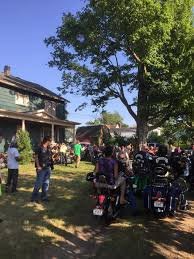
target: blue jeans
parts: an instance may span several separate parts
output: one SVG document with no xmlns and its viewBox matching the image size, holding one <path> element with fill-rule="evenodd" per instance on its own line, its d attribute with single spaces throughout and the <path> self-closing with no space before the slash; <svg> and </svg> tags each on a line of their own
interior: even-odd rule
<svg viewBox="0 0 194 259">
<path fill-rule="evenodd" d="M 51 168 L 45 168 L 37 172 L 37 175 L 32 194 L 32 200 L 38 200 L 39 196 L 39 190 L 42 189 L 41 198 L 43 200 L 47 198 L 47 195 L 49 187 L 50 178 L 51 172 Z"/>
</svg>

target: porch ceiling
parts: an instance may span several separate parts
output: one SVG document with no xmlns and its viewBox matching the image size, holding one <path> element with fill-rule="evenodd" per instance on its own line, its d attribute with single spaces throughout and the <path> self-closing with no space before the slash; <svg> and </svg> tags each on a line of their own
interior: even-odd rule
<svg viewBox="0 0 194 259">
<path fill-rule="evenodd" d="M 23 113 L 11 111 L 7 111 L 2 109 L 0 109 L 0 117 L 14 119 L 24 120 L 29 121 L 41 123 L 52 124 L 67 127 L 72 128 L 76 126 L 74 125 L 78 125 L 81 123 L 75 122 L 74 122 L 66 120 L 61 120 L 56 118 L 52 116 L 48 118 L 44 118 L 33 114 L 27 113 Z"/>
</svg>

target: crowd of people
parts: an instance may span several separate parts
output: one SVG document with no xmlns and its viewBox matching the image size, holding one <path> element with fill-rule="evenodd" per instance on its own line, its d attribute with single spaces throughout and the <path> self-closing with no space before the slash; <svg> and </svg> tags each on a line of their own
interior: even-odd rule
<svg viewBox="0 0 194 259">
<path fill-rule="evenodd" d="M 86 179 L 93 182 L 95 193 L 101 194 L 99 188 L 109 188 L 114 190 L 118 188 L 120 189 L 120 205 L 129 204 L 133 211 L 135 211 L 135 216 L 137 210 L 136 195 L 139 194 L 143 199 L 144 207 L 146 210 L 159 212 L 169 216 L 174 216 L 178 208 L 182 210 L 190 208 L 189 204 L 185 197 L 184 193 L 190 188 L 194 187 L 194 144 L 189 150 L 185 151 L 178 147 L 174 147 L 170 146 L 160 145 L 156 148 L 152 146 L 142 145 L 139 151 L 133 153 L 133 161 L 130 161 L 126 146 L 119 148 L 112 146 L 106 146 L 102 155 L 96 162 L 94 173 L 89 173 Z M 97 204 L 94 215 L 102 208 L 97 197 Z M 101 176 L 105 176 L 106 180 L 101 182 Z M 153 199 L 157 201 L 154 204 Z"/>
<path fill-rule="evenodd" d="M 73 148 L 71 144 L 67 143 L 51 143 L 51 146 L 50 146 L 52 154 L 53 163 L 56 164 L 63 164 L 68 165 L 66 164 L 71 163 L 73 155 Z"/>
<path fill-rule="evenodd" d="M 38 194 L 40 189 L 42 189 L 41 199 L 46 202 L 48 198 L 47 196 L 51 172 L 54 167 L 54 164 L 58 163 L 67 165 L 69 159 L 71 158 L 75 163 L 75 167 L 78 169 L 81 158 L 88 159 L 95 164 L 95 173 L 102 172 L 107 173 L 111 183 L 114 181 L 118 182 L 122 187 L 121 189 L 124 190 L 125 182 L 120 176 L 120 172 L 125 170 L 128 174 L 133 174 L 132 160 L 135 152 L 132 144 L 124 146 L 107 146 L 103 145 L 99 146 L 95 145 L 88 145 L 82 146 L 78 140 L 75 145 L 68 145 L 64 143 L 60 144 L 53 144 L 50 137 L 45 137 L 41 144 L 35 152 L 35 157 L 36 179 L 31 201 L 38 202 Z M 14 140 L 8 149 L 7 156 L 7 160 L 8 174 L 6 186 L 6 192 L 17 192 L 18 172 L 20 157 L 16 142 Z M 176 172 L 180 171 L 175 160 L 179 157 L 183 157 L 184 151 L 177 147 L 177 148 L 170 146 L 165 155 L 168 157 L 170 162 L 175 169 L 176 166 Z M 158 156 L 160 151 L 157 147 L 151 146 L 143 145 L 140 152 L 142 152 L 146 158 L 151 161 L 150 157 Z M 189 166 L 185 170 L 190 170 L 191 174 L 194 174 L 194 145 L 193 145 L 190 153 L 190 157 L 187 156 Z M 121 191 L 121 202 L 125 204 L 124 191 Z M 3 163 L 2 159 L 0 156 L 0 167 Z"/>
<path fill-rule="evenodd" d="M 75 162 L 75 168 L 79 167 L 81 156 L 82 147 L 78 140 L 75 145 L 71 145 L 63 143 L 61 144 L 53 143 L 49 136 L 43 139 L 39 147 L 35 150 L 34 157 L 35 166 L 36 172 L 36 179 L 35 181 L 31 199 L 32 202 L 39 202 L 39 193 L 40 189 L 42 190 L 41 195 L 41 201 L 48 201 L 48 192 L 49 186 L 50 176 L 55 164 L 63 164 L 67 166 L 67 164 Z M 3 141 L 0 141 L 1 145 L 0 162 L 0 169 L 5 168 L 7 165 L 8 171 L 5 192 L 13 193 L 18 192 L 17 187 L 18 183 L 19 167 L 19 161 L 21 160 L 16 140 L 11 143 L 8 148 L 7 152 L 5 157 L 4 149 L 5 150 Z M 2 178 L 0 174 L 0 196 L 2 193 L 1 186 L 2 182 L 1 181 Z"/>
</svg>

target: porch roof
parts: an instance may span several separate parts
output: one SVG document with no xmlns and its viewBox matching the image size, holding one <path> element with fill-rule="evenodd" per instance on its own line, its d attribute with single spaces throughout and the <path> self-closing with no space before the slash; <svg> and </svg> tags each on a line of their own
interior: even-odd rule
<svg viewBox="0 0 194 259">
<path fill-rule="evenodd" d="M 43 110 L 41 110 L 34 112 L 28 113 L 30 112 L 23 113 L 21 112 L 7 111 L 3 109 L 0 109 L 0 117 L 14 119 L 24 120 L 34 122 L 50 124 L 52 124 L 67 127 L 71 128 L 75 126 L 75 125 L 79 125 L 81 123 L 65 120 L 61 120 L 49 114 Z"/>
</svg>

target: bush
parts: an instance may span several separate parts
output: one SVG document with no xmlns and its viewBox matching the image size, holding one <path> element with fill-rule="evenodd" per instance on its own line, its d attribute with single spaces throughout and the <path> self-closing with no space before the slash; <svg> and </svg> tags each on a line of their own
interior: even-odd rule
<svg viewBox="0 0 194 259">
<path fill-rule="evenodd" d="M 133 136 L 129 138 L 124 137 L 117 134 L 114 134 L 114 137 L 112 137 L 110 136 L 105 139 L 104 139 L 103 143 L 106 145 L 113 145 L 122 146 L 126 146 L 130 144 L 132 144 L 134 147 L 135 143 L 135 137 Z"/>
<path fill-rule="evenodd" d="M 148 136 L 147 142 L 150 143 L 155 143 L 164 144 L 165 143 L 165 139 L 164 136 L 157 135 L 159 134 L 157 132 L 153 132 L 152 130 Z"/>
<path fill-rule="evenodd" d="M 26 164 L 30 162 L 31 162 L 32 158 L 32 151 L 31 140 L 28 132 L 20 129 L 19 131 L 18 129 L 16 136 L 18 147 L 19 152 L 20 154 L 21 162 L 22 164 Z"/>
</svg>

